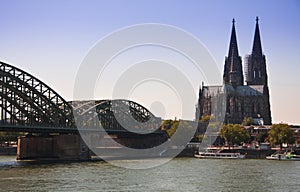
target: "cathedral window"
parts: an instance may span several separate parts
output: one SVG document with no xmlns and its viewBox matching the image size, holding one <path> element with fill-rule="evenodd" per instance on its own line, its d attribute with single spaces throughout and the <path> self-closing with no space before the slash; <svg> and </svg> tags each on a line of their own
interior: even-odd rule
<svg viewBox="0 0 300 192">
<path fill-rule="evenodd" d="M 254 70 L 254 79 L 257 77 L 258 73 L 258 69 L 256 67 Z"/>
</svg>

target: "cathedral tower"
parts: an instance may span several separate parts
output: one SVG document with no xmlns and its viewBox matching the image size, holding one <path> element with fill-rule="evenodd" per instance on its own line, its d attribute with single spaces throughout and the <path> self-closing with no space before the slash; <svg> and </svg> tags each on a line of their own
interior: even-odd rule
<svg viewBox="0 0 300 192">
<path fill-rule="evenodd" d="M 223 81 L 225 84 L 229 84 L 233 86 L 233 87 L 242 86 L 244 81 L 243 77 L 242 66 L 242 61 L 240 56 L 239 55 L 237 41 L 235 27 L 235 21 L 233 18 L 232 25 L 232 30 L 231 35 L 229 48 L 229 52 L 227 57 L 225 57 L 225 64 L 224 68 Z"/>
<path fill-rule="evenodd" d="M 267 78 L 266 64 L 265 55 L 263 55 L 262 51 L 262 47 L 260 37 L 259 27 L 258 20 L 258 16 L 256 19 L 256 25 L 254 37 L 253 46 L 251 55 L 246 56 L 245 61 L 245 69 L 246 75 L 245 73 L 247 85 L 268 85 Z"/>
<path fill-rule="evenodd" d="M 269 96 L 268 79 L 266 65 L 266 61 L 265 56 L 262 51 L 262 47 L 261 43 L 259 27 L 258 21 L 259 21 L 258 17 L 256 17 L 256 24 L 253 44 L 252 51 L 252 53 L 245 58 L 245 73 L 247 85 L 252 87 L 256 87 L 261 86 L 263 89 L 262 98 L 256 101 L 256 103 L 260 105 L 255 108 L 259 108 L 260 114 L 264 121 L 264 123 L 269 125 L 272 124 L 271 115 Z"/>
</svg>

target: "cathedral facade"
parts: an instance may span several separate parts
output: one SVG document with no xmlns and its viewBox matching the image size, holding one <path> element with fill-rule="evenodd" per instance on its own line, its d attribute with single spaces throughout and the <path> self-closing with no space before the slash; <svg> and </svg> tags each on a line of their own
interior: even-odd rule
<svg viewBox="0 0 300 192">
<path fill-rule="evenodd" d="M 239 54 L 235 26 L 235 21 L 233 18 L 231 35 L 228 55 L 225 59 L 223 78 L 223 86 L 201 86 L 199 92 L 199 97 L 197 107 L 196 118 L 200 120 L 205 116 L 217 117 L 221 106 L 223 105 L 224 111 L 224 123 L 234 123 L 241 124 L 245 118 L 251 118 L 259 124 L 264 124 L 268 125 L 272 124 L 269 96 L 268 80 L 265 55 L 263 53 L 261 43 L 258 19 L 256 17 L 256 22 L 253 45 L 252 51 L 250 55 L 246 55 L 244 65 L 245 74 L 243 74 L 242 59 Z M 224 98 L 224 102 L 220 105 L 214 105 L 212 102 L 217 99 L 215 98 L 223 94 Z"/>
</svg>

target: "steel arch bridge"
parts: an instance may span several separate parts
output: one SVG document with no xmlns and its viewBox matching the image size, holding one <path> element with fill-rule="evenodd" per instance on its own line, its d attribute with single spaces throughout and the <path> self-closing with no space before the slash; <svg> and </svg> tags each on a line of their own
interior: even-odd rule
<svg viewBox="0 0 300 192">
<path fill-rule="evenodd" d="M 151 112 L 141 105 L 133 101 L 125 100 L 117 99 L 119 100 L 102 100 L 80 101 L 73 101 L 72 104 L 76 121 L 77 127 L 82 129 L 87 128 L 94 128 L 100 127 L 106 130 L 126 131 L 139 132 L 145 133 L 151 131 L 156 131 L 160 128 L 161 124 L 161 118 L 155 117 Z"/>
<path fill-rule="evenodd" d="M 67 102 L 57 93 L 47 85 L 27 72 L 8 64 L 0 62 L 0 92 L 1 124 L 17 125 L 24 126 L 35 126 L 58 127 L 75 127 L 73 119 L 72 109 L 71 105 Z"/>
<path fill-rule="evenodd" d="M 72 132 L 76 132 L 80 129 L 94 129 L 101 126 L 105 131 L 128 132 L 147 132 L 160 129 L 161 119 L 154 116 L 151 112 L 141 105 L 135 102 L 127 100 L 101 100 L 77 101 L 67 102 L 56 92 L 40 80 L 28 73 L 18 68 L 0 61 L 0 131 L 13 131 L 36 132 L 55 132 L 59 133 L 64 132 L 68 133 Z"/>
</svg>

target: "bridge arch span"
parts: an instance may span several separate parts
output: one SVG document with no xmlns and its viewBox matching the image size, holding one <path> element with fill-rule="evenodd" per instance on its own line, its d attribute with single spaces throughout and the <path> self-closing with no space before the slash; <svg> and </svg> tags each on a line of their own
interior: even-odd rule
<svg viewBox="0 0 300 192">
<path fill-rule="evenodd" d="M 134 131 L 141 130 L 139 131 L 148 130 L 146 131 L 159 129 L 161 124 L 161 118 L 158 118 L 147 109 L 143 106 L 133 101 L 121 99 L 116 99 L 114 100 L 101 100 L 79 101 L 73 101 L 72 104 L 74 111 L 79 121 L 76 121 L 78 127 L 97 127 L 101 125 L 105 130 L 123 130 L 129 128 Z"/>
<path fill-rule="evenodd" d="M 26 126 L 36 126 L 59 127 L 75 127 L 75 125 L 71 105 L 66 101 L 56 92 L 40 80 L 32 75 L 18 68 L 4 62 L 0 62 L 0 124 L 4 124 Z"/>
</svg>

